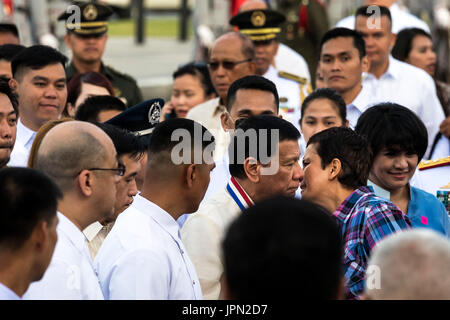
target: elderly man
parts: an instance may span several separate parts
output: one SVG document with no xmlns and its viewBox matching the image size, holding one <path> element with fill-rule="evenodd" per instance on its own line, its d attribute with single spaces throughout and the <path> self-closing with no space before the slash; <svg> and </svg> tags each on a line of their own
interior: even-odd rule
<svg viewBox="0 0 450 320">
<path fill-rule="evenodd" d="M 210 198 L 202 203 L 198 211 L 187 219 L 181 231 L 182 238 L 199 276 L 203 294 L 206 299 L 218 299 L 221 289 L 221 279 L 223 272 L 223 263 L 221 255 L 220 245 L 226 229 L 231 221 L 238 216 L 246 208 L 263 199 L 276 195 L 294 196 L 303 177 L 303 172 L 299 164 L 300 153 L 299 146 L 297 141 L 300 135 L 299 131 L 289 122 L 278 117 L 265 115 L 251 117 L 243 121 L 233 135 L 229 150 L 230 156 L 230 162 L 229 166 L 231 177 L 225 187 Z"/>
<path fill-rule="evenodd" d="M 387 237 L 378 244 L 370 258 L 367 270 L 367 280 L 365 286 L 364 299 L 387 300 L 450 300 L 450 273 L 448 272 L 450 264 L 450 241 L 441 235 L 433 231 L 424 229 L 414 229 Z"/>
<path fill-rule="evenodd" d="M 410 219 L 391 202 L 375 195 L 372 189 L 366 186 L 372 157 L 367 141 L 351 129 L 342 127 L 335 127 L 317 133 L 309 139 L 305 155 L 303 159 L 304 178 L 301 187 L 302 199 L 308 200 L 320 205 L 329 211 L 335 218 L 338 223 L 344 246 L 343 271 L 347 279 L 346 298 L 356 298 L 362 291 L 369 256 L 374 246 L 385 236 L 411 227 Z"/>
<path fill-rule="evenodd" d="M 96 126 L 87 122 L 69 121 L 58 125 L 51 129 L 43 139 L 38 151 L 36 163 L 36 168 L 47 174 L 59 187 L 63 193 L 63 198 L 58 207 L 58 214 L 59 222 L 57 230 L 59 239 L 51 263 L 42 280 L 32 284 L 25 295 L 26 299 L 65 299 L 80 300 L 103 299 L 101 289 L 93 267 L 83 230 L 95 221 L 102 221 L 114 215 L 114 206 L 116 198 L 116 185 L 125 171 L 124 165 L 118 162 L 115 148 L 113 143 L 106 133 Z"/>
<path fill-rule="evenodd" d="M 19 107 L 19 120 L 17 126 L 17 139 L 9 164 L 11 166 L 26 166 L 31 147 L 37 132 L 41 126 L 49 120 L 59 119 L 66 103 L 67 96 L 66 77 L 64 69 L 67 58 L 56 50 L 46 46 L 37 45 L 24 49 L 14 57 L 11 63 L 13 77 L 10 81 L 10 85 L 14 92 L 18 95 Z"/>
<path fill-rule="evenodd" d="M 176 118 L 162 122 L 155 127 L 150 140 L 146 175 L 141 193 L 135 197 L 133 205 L 119 215 L 112 230 L 105 240 L 94 261 L 105 299 L 154 299 L 165 300 L 172 299 L 195 300 L 202 298 L 202 293 L 195 269 L 180 238 L 178 225 L 176 221 L 182 214 L 196 212 L 210 180 L 210 172 L 214 167 L 212 156 L 214 148 L 213 138 L 206 128 L 191 120 L 182 118 Z"/>
<path fill-rule="evenodd" d="M 219 97 L 203 103 L 193 108 L 188 112 L 187 117 L 200 123 L 206 127 L 214 136 L 216 140 L 216 153 L 215 158 L 220 159 L 226 151 L 228 146 L 228 136 L 221 126 L 221 115 L 225 110 L 225 106 L 227 103 L 227 95 L 229 87 L 234 81 L 247 75 L 253 75 L 255 72 L 255 66 L 254 61 L 255 56 L 254 47 L 250 39 L 246 36 L 236 32 L 230 32 L 223 35 L 216 40 L 211 50 L 210 54 L 208 67 L 213 85 Z"/>
<path fill-rule="evenodd" d="M 6 166 L 8 162 L 15 143 L 16 138 L 18 111 L 18 104 L 17 100 L 15 96 L 12 92 L 7 82 L 1 79 L 0 80 L 0 169 Z"/>
<path fill-rule="evenodd" d="M 41 279 L 50 262 L 57 240 L 56 228 L 58 221 L 56 213 L 58 201 L 62 195 L 58 187 L 44 174 L 30 168 L 7 168 L 0 170 L 0 201 L 1 205 L 0 220 L 0 300 L 17 300 L 25 293 L 31 283 Z"/>
<path fill-rule="evenodd" d="M 427 129 L 428 135 L 428 148 L 426 154 L 428 155 L 432 146 L 434 138 L 439 131 L 440 124 L 444 121 L 445 117 L 442 107 L 437 96 L 436 89 L 433 79 L 423 70 L 410 65 L 395 59 L 389 54 L 395 42 L 395 36 L 392 31 L 392 18 L 389 9 L 383 7 L 379 7 L 379 18 L 377 22 L 373 22 L 372 12 L 366 7 L 361 7 L 356 11 L 355 30 L 360 33 L 365 41 L 366 51 L 370 64 L 369 72 L 363 81 L 363 86 L 370 90 L 371 94 L 377 102 L 390 101 L 405 106 L 415 113 L 424 123 Z M 380 25 L 375 28 L 376 23 Z"/>
</svg>

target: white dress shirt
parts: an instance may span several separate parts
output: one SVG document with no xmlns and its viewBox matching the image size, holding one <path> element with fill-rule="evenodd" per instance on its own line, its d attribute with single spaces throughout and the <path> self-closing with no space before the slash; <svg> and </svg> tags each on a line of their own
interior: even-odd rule
<svg viewBox="0 0 450 320">
<path fill-rule="evenodd" d="M 226 230 L 228 226 L 242 211 L 225 187 L 218 192 L 207 200 L 202 202 L 197 212 L 191 215 L 184 224 L 181 230 L 181 237 L 195 266 L 200 282 L 204 298 L 210 300 L 214 300 L 219 298 L 220 290 L 220 279 L 224 270 L 221 245 Z"/>
<path fill-rule="evenodd" d="M 406 63 L 400 61 L 390 56 L 388 71 L 378 79 L 372 74 L 367 74 L 363 79 L 363 86 L 367 87 L 375 101 L 380 102 L 393 102 L 401 105 L 411 110 L 423 121 L 428 133 L 428 147 L 426 155 L 428 155 L 435 136 L 439 131 L 439 126 L 445 118 L 443 110 L 436 93 L 436 88 L 433 79 L 423 70 Z"/>
<path fill-rule="evenodd" d="M 186 118 L 193 120 L 201 124 L 210 131 L 210 133 L 214 136 L 216 145 L 214 157 L 215 160 L 220 159 L 226 153 L 230 139 L 229 133 L 224 130 L 221 123 L 221 114 L 226 111 L 226 107 L 220 104 L 220 98 L 216 98 L 207 101 L 201 104 L 194 107 L 187 113 Z"/>
<path fill-rule="evenodd" d="M 307 79 L 308 82 L 311 82 L 311 78 L 309 69 L 306 60 L 298 53 L 285 44 L 280 43 L 277 53 L 274 58 L 275 64 L 275 68 L 280 71 L 285 71 L 303 78 Z"/>
<path fill-rule="evenodd" d="M 372 91 L 363 86 L 362 89 L 355 99 L 349 104 L 347 105 L 346 109 L 347 115 L 347 119 L 351 128 L 353 129 L 355 128 L 360 115 L 371 106 L 376 103 L 376 99 L 372 96 Z"/>
<path fill-rule="evenodd" d="M 178 224 L 168 213 L 155 204 L 137 194 L 132 205 L 122 213 L 118 217 L 113 228 L 104 241 L 94 261 L 95 266 L 98 273 L 105 299 L 116 300 L 120 299 L 193 300 L 203 299 L 197 274 L 180 238 Z"/>
<path fill-rule="evenodd" d="M 7 166 L 14 167 L 27 167 L 28 157 L 34 140 L 37 133 L 33 131 L 25 126 L 22 122 L 20 118 L 19 119 L 17 126 L 16 141 Z"/>
<path fill-rule="evenodd" d="M 103 297 L 98 279 L 95 274 L 84 234 L 65 216 L 59 212 L 57 213 L 59 221 L 57 228 L 58 240 L 49 266 L 41 280 L 31 284 L 23 298 L 30 300 L 61 300 L 103 300 Z"/>
<path fill-rule="evenodd" d="M 21 300 L 21 298 L 14 292 L 12 290 L 1 283 L 0 284 L 0 300 Z"/>
<path fill-rule="evenodd" d="M 394 3 L 389 8 L 391 14 L 392 20 L 392 32 L 396 34 L 403 29 L 408 28 L 419 28 L 424 30 L 430 34 L 430 29 L 426 23 L 415 16 L 401 9 L 398 4 Z M 355 29 L 355 16 L 353 15 L 342 19 L 336 25 L 336 27 L 342 27 L 351 29 Z"/>
</svg>

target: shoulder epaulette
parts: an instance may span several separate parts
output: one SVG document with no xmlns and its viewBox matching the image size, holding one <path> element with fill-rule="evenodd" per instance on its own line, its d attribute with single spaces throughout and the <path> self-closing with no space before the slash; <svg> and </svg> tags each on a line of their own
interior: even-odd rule
<svg viewBox="0 0 450 320">
<path fill-rule="evenodd" d="M 278 74 L 280 77 L 295 81 L 302 84 L 307 84 L 307 79 L 284 71 L 279 71 Z"/>
<path fill-rule="evenodd" d="M 450 165 L 450 155 L 449 157 L 437 159 L 438 160 L 422 160 L 418 165 L 418 169 L 421 170 L 426 170 L 432 168 Z"/>
</svg>

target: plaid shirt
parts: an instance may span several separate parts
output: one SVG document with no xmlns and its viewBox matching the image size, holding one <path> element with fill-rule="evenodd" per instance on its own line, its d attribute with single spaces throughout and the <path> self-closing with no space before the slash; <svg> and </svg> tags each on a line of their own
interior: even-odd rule
<svg viewBox="0 0 450 320">
<path fill-rule="evenodd" d="M 355 299 L 362 293 L 364 286 L 365 273 L 367 266 L 370 254 L 375 245 L 385 237 L 402 229 L 409 229 L 411 225 L 409 218 L 395 205 L 391 202 L 375 195 L 370 187 L 363 186 L 357 189 L 347 198 L 333 214 L 337 220 L 344 244 L 344 254 L 343 261 L 345 276 L 347 280 L 346 293 L 346 297 L 350 299 Z"/>
</svg>

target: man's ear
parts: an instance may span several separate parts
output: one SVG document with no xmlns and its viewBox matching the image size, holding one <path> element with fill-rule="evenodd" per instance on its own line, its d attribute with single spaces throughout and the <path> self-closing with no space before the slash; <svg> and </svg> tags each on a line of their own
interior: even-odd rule
<svg viewBox="0 0 450 320">
<path fill-rule="evenodd" d="M 186 183 L 189 188 L 192 188 L 194 185 L 194 180 L 196 179 L 198 168 L 196 164 L 191 164 L 189 165 L 188 165 L 185 171 L 186 172 L 185 175 Z"/>
<path fill-rule="evenodd" d="M 17 93 L 18 83 L 18 81 L 16 79 L 12 78 L 9 81 L 9 85 L 13 92 Z"/>
<path fill-rule="evenodd" d="M 219 300 L 233 300 L 233 297 L 232 297 L 230 292 L 226 275 L 223 273 L 220 279 L 220 284 L 221 288 L 219 296 Z"/>
<path fill-rule="evenodd" d="M 247 157 L 244 161 L 243 167 L 247 177 L 252 183 L 256 183 L 259 182 L 260 178 L 260 174 L 261 166 L 254 157 Z"/>
<path fill-rule="evenodd" d="M 75 106 L 71 104 L 73 103 L 67 102 L 66 107 L 67 112 L 71 117 L 75 117 L 75 112 L 76 114 Z"/>
<path fill-rule="evenodd" d="M 87 170 L 83 170 L 77 177 L 76 182 L 78 185 L 80 191 L 83 195 L 84 196 L 89 197 L 92 195 L 93 191 L 94 178 L 93 173 Z"/>
<path fill-rule="evenodd" d="M 71 35 L 67 33 L 64 37 L 64 41 L 66 45 L 68 48 L 68 49 L 72 50 L 72 48 L 70 38 Z"/>
<path fill-rule="evenodd" d="M 329 180 L 333 180 L 337 178 L 342 170 L 342 165 L 340 160 L 336 158 L 334 158 L 327 167 L 328 172 Z"/>
<path fill-rule="evenodd" d="M 220 117 L 221 121 L 221 123 L 223 130 L 227 132 L 229 130 L 235 129 L 232 126 L 232 121 L 230 116 L 228 112 L 223 112 Z"/>
<path fill-rule="evenodd" d="M 249 64 L 250 74 L 253 75 L 255 74 L 256 67 L 256 63 L 255 65 L 254 61 L 250 61 Z"/>
<path fill-rule="evenodd" d="M 49 227 L 48 223 L 44 220 L 41 220 L 34 228 L 30 237 L 33 248 L 34 248 L 40 252 L 42 252 L 45 248 L 46 243 L 49 236 Z"/>
<path fill-rule="evenodd" d="M 362 69 L 362 72 L 369 72 L 370 68 L 370 61 L 367 56 L 367 55 L 361 58 Z"/>
<path fill-rule="evenodd" d="M 393 33 L 392 34 L 392 35 L 390 43 L 390 50 L 391 52 L 395 44 L 397 38 L 397 34 Z"/>
</svg>

